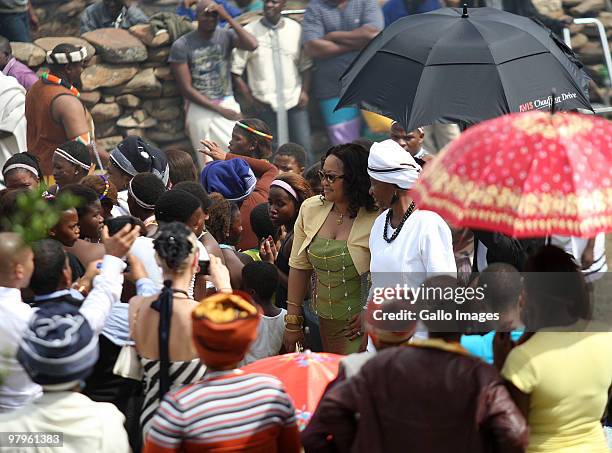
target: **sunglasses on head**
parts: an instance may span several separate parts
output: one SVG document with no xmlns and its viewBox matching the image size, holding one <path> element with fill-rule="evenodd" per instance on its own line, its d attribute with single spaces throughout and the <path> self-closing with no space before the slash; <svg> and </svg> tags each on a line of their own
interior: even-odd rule
<svg viewBox="0 0 612 453">
<path fill-rule="evenodd" d="M 322 170 L 319 170 L 318 173 L 319 178 L 323 181 L 324 180 L 326 180 L 329 184 L 333 184 L 336 180 L 344 178 L 344 175 L 338 175 L 327 173 Z"/>
</svg>

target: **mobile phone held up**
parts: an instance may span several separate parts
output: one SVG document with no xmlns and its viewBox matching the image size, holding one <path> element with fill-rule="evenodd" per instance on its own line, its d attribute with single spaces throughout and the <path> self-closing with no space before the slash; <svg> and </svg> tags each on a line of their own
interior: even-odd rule
<svg viewBox="0 0 612 453">
<path fill-rule="evenodd" d="M 196 275 L 209 275 L 210 261 L 201 259 L 199 261 L 198 259 L 199 270 Z"/>
<path fill-rule="evenodd" d="M 137 225 L 138 221 L 134 216 L 119 216 L 118 217 L 105 219 L 104 222 L 108 229 L 109 237 L 114 235 L 128 224 L 133 225 L 131 226 Z M 127 259 L 124 259 L 126 266 L 124 273 L 130 273 L 130 265 Z"/>
</svg>

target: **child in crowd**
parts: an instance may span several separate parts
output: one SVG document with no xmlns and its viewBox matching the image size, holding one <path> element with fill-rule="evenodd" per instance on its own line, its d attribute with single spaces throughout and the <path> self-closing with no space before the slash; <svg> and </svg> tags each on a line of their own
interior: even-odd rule
<svg viewBox="0 0 612 453">
<path fill-rule="evenodd" d="M 278 168 L 280 173 L 292 172 L 301 175 L 304 171 L 306 160 L 306 151 L 301 145 L 289 142 L 279 147 L 273 158 L 273 164 Z"/>
<path fill-rule="evenodd" d="M 273 296 L 278 284 L 278 275 L 276 269 L 272 264 L 260 261 L 247 264 L 242 271 L 242 289 L 252 297 L 256 304 L 262 308 L 263 314 L 259 324 L 257 338 L 251 345 L 241 365 L 245 365 L 260 359 L 276 355 L 280 352 L 285 327 L 284 320 L 286 310 L 276 307 L 272 301 Z"/>
<path fill-rule="evenodd" d="M 266 240 L 271 239 L 275 242 L 279 240 L 280 235 L 280 231 L 279 227 L 274 225 L 270 218 L 268 210 L 268 203 L 261 203 L 253 209 L 250 216 L 251 222 L 251 227 L 258 239 L 258 246 L 254 248 L 244 251 L 245 254 L 252 258 L 253 261 L 261 261 L 260 248 L 263 241 Z"/>
<path fill-rule="evenodd" d="M 318 162 L 307 169 L 304 173 L 304 177 L 310 186 L 314 195 L 322 195 L 323 193 L 322 187 L 321 180 L 319 176 L 319 172 L 321 169 L 321 164 L 322 163 Z"/>
</svg>

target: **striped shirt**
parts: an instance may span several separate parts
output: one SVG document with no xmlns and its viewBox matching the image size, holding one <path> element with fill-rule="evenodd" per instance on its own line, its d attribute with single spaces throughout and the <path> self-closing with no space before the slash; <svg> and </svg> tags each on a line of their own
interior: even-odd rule
<svg viewBox="0 0 612 453">
<path fill-rule="evenodd" d="M 300 452 L 300 443 L 293 405 L 281 382 L 274 377 L 260 374 L 247 374 L 240 370 L 208 372 L 201 381 L 170 393 L 165 397 L 154 418 L 145 445 L 144 453 L 180 451 L 219 451 L 228 452 L 237 451 L 262 452 Z"/>
</svg>

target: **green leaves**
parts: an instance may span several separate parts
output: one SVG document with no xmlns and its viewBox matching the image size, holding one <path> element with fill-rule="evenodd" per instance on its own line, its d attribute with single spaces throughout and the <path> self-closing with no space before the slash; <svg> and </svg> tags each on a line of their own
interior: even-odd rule
<svg viewBox="0 0 612 453">
<path fill-rule="evenodd" d="M 1 220 L 4 231 L 11 231 L 20 234 L 26 243 L 30 244 L 34 242 L 48 237 L 49 230 L 57 224 L 60 219 L 62 212 L 78 205 L 79 199 L 70 194 L 61 194 L 53 199 L 49 200 L 42 197 L 44 189 L 42 188 L 38 190 L 24 192 L 18 195 L 15 205 L 16 209 Z"/>
</svg>

